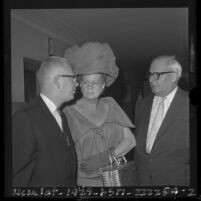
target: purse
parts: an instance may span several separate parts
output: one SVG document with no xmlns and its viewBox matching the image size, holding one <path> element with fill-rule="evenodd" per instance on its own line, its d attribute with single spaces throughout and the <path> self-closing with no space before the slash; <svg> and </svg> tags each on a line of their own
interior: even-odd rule
<svg viewBox="0 0 201 201">
<path fill-rule="evenodd" d="M 113 163 L 111 156 L 109 156 L 111 165 L 106 167 L 102 169 L 101 174 L 103 182 L 103 185 L 107 187 L 110 186 L 118 187 L 119 186 L 138 186 L 139 184 L 139 182 L 137 170 L 134 161 L 129 161 L 128 163 L 126 159 L 124 156 L 117 159 L 114 154 L 112 154 L 113 160 L 114 158 Z"/>
</svg>

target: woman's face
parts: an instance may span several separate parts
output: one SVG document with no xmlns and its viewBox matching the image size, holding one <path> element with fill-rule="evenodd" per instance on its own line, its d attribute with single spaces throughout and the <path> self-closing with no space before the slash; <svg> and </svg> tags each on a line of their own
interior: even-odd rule
<svg viewBox="0 0 201 201">
<path fill-rule="evenodd" d="M 93 74 L 89 75 L 83 75 L 80 84 L 81 91 L 83 96 L 84 97 L 88 99 L 95 99 L 99 97 L 103 91 L 103 90 L 105 86 L 104 77 L 102 74 Z"/>
</svg>

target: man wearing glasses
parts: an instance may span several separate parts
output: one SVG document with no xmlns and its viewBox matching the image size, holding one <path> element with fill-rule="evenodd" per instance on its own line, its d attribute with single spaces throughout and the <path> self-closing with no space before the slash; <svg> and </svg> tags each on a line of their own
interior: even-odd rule
<svg viewBox="0 0 201 201">
<path fill-rule="evenodd" d="M 18 112 L 13 116 L 12 127 L 12 164 L 13 170 L 12 174 L 13 182 L 13 187 L 72 187 L 76 186 L 76 156 L 74 146 L 68 126 L 67 121 L 59 109 L 62 103 L 69 101 L 73 99 L 77 83 L 76 82 L 76 78 L 68 62 L 65 58 L 57 57 L 49 57 L 44 61 L 43 61 L 39 70 L 37 73 L 40 89 L 40 95 L 33 100 L 26 108 Z"/>
<path fill-rule="evenodd" d="M 154 59 L 151 64 L 148 75 L 149 81 L 153 94 L 144 98 L 137 103 L 135 118 L 136 132 L 135 131 L 137 145 L 135 155 L 136 164 L 139 172 L 140 185 L 145 186 L 168 186 L 172 185 L 181 186 L 186 186 L 190 185 L 189 144 L 189 104 L 188 93 L 177 86 L 179 80 L 181 76 L 182 70 L 181 66 L 174 56 L 161 56 Z"/>
</svg>

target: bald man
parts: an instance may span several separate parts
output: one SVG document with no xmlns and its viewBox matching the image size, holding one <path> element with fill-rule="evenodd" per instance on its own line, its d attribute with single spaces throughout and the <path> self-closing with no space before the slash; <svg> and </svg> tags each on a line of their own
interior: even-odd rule
<svg viewBox="0 0 201 201">
<path fill-rule="evenodd" d="M 136 133 L 135 131 L 137 145 L 135 154 L 136 164 L 138 169 L 140 181 L 140 185 L 145 186 L 167 186 L 171 185 L 182 186 L 186 186 L 190 185 L 189 142 L 189 104 L 188 93 L 177 86 L 179 80 L 182 74 L 182 70 L 181 66 L 174 56 L 160 56 L 153 60 L 150 66 L 148 77 L 153 94 L 140 100 L 137 104 L 135 117 Z"/>
<path fill-rule="evenodd" d="M 12 151 L 13 153 L 12 158 L 13 172 L 12 176 L 13 180 L 13 187 L 72 187 L 76 186 L 76 156 L 74 146 L 68 126 L 65 119 L 62 119 L 61 114 L 58 109 L 62 103 L 73 99 L 76 86 L 76 80 L 72 70 L 67 60 L 60 57 L 49 57 L 44 61 L 43 61 L 37 75 L 41 92 L 39 96 L 34 99 L 26 108 L 18 112 L 13 116 L 12 127 Z"/>
</svg>

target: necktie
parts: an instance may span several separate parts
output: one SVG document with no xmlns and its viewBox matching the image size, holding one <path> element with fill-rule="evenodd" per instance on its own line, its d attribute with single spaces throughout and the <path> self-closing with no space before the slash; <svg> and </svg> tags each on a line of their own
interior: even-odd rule
<svg viewBox="0 0 201 201">
<path fill-rule="evenodd" d="M 57 111 L 59 115 L 61 118 L 62 129 L 63 133 L 67 140 L 68 145 L 69 147 L 69 141 L 68 134 L 67 130 L 68 132 L 68 125 L 66 117 L 64 113 L 59 109 L 57 109 Z"/>
<path fill-rule="evenodd" d="M 153 122 L 149 133 L 148 134 L 146 142 L 146 152 L 149 153 L 150 153 L 154 142 L 159 129 L 163 120 L 164 112 L 164 101 L 166 97 L 162 97 L 160 102 L 159 103 L 157 111 L 153 120 Z"/>
</svg>

